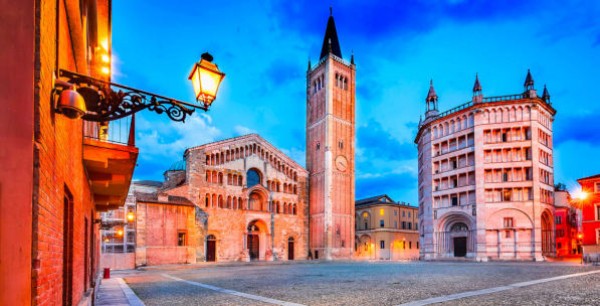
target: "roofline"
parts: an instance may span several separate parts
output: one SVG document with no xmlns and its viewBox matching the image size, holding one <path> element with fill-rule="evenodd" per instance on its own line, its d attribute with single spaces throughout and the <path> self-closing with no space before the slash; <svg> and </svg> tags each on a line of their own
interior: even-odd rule
<svg viewBox="0 0 600 306">
<path fill-rule="evenodd" d="M 600 174 L 595 174 L 597 175 L 593 175 L 577 179 L 577 182 L 585 181 L 595 179 L 600 179 Z"/>
<path fill-rule="evenodd" d="M 295 161 L 286 154 L 274 146 L 268 141 L 257 133 L 248 134 L 225 139 L 189 148 L 184 151 L 184 156 L 186 156 L 189 151 L 202 149 L 208 146 L 218 145 L 222 145 L 228 142 L 232 142 L 244 139 L 252 139 L 253 137 L 257 139 L 257 141 L 261 141 L 272 150 L 281 154 L 286 160 L 286 161 L 300 169 L 305 173 L 308 174 L 308 170 L 307 170 L 302 166 Z"/>
<path fill-rule="evenodd" d="M 552 106 L 541 99 L 540 97 L 530 98 L 524 97 L 520 99 L 514 99 L 494 101 L 485 102 L 477 103 L 475 104 L 472 100 L 459 105 L 444 112 L 443 112 L 435 118 L 427 122 L 420 126 L 414 140 L 414 143 L 417 144 L 420 137 L 423 131 L 430 126 L 435 122 L 443 120 L 448 117 L 479 109 L 479 108 L 486 107 L 492 105 L 507 105 L 511 104 L 525 100 L 538 104 L 545 108 L 554 116 L 557 112 Z M 487 97 L 489 99 L 500 99 L 504 97 L 517 96 L 523 96 L 523 94 L 517 94 L 515 95 L 510 95 Z M 460 109 L 453 112 L 451 111 L 455 109 Z"/>
</svg>

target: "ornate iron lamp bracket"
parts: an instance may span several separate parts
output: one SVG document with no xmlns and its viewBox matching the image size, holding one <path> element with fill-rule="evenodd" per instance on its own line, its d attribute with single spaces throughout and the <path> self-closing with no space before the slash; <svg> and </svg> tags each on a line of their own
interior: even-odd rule
<svg viewBox="0 0 600 306">
<path fill-rule="evenodd" d="M 192 114 L 196 108 L 207 111 L 208 107 L 205 105 L 196 105 L 184 102 L 125 86 L 69 71 L 61 69 L 57 72 L 59 78 L 71 84 L 76 86 L 77 92 L 83 96 L 86 104 L 87 111 L 81 118 L 88 121 L 102 122 L 111 121 L 126 117 L 145 109 L 161 114 L 165 113 L 172 121 L 184 122 L 187 116 Z M 54 91 L 55 95 L 59 95 L 65 89 L 65 85 L 57 84 Z"/>
</svg>

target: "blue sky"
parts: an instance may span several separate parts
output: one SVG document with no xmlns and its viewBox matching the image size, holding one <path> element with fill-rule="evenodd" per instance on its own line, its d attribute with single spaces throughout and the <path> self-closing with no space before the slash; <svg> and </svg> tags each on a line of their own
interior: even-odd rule
<svg viewBox="0 0 600 306">
<path fill-rule="evenodd" d="M 553 105 L 558 111 L 554 124 L 555 180 L 575 189 L 577 178 L 600 173 L 600 103 L 597 96 L 600 88 L 600 1 L 469 1 L 465 0 L 347 1 L 184 1 L 113 1 L 113 81 L 137 88 L 186 101 L 193 101 L 192 87 L 187 78 L 193 64 L 203 52 L 209 51 L 226 76 L 214 105 L 207 113 L 197 112 L 183 124 L 169 121 L 166 116 L 145 111 L 136 116 L 136 139 L 140 152 L 134 179 L 162 179 L 162 173 L 174 162 L 181 159 L 185 148 L 235 136 L 256 132 L 301 164 L 305 166 L 305 91 L 307 61 L 317 62 L 331 3 L 343 56 L 346 60 L 354 52 L 357 69 L 357 119 L 356 198 L 386 193 L 396 200 L 417 204 L 417 151 L 413 142 L 419 118 L 424 112 L 424 102 L 430 79 L 434 80 L 441 112 L 470 100 L 475 73 L 479 74 L 484 96 L 521 93 L 527 69 L 531 69 L 539 94 L 547 83 Z"/>
</svg>

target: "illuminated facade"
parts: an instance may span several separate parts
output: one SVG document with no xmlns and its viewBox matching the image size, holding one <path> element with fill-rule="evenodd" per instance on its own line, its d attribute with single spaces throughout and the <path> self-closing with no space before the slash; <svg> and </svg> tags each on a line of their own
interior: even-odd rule
<svg viewBox="0 0 600 306">
<path fill-rule="evenodd" d="M 190 148 L 185 151 L 185 162 L 171 168 L 165 172 L 165 182 L 153 193 L 136 193 L 137 215 L 136 230 L 137 234 L 136 265 L 155 265 L 171 263 L 192 263 L 204 261 L 266 261 L 306 259 L 308 255 L 308 230 L 307 171 L 258 135 L 251 134 Z"/>
<path fill-rule="evenodd" d="M 349 63 L 343 60 L 333 17 L 331 15 L 328 21 L 319 61 L 314 67 L 309 64 L 307 75 L 307 126 L 306 163 L 310 176 L 310 246 L 315 258 L 334 259 L 352 258 L 354 239 L 355 150 L 355 67 L 353 57 Z"/>
<path fill-rule="evenodd" d="M 419 180 L 418 184 L 421 254 L 424 259 L 465 257 L 478 260 L 503 259 L 543 260 L 545 255 L 554 255 L 553 167 L 552 128 L 555 112 L 550 103 L 550 97 L 545 87 L 542 97 L 537 96 L 532 76 L 528 71 L 523 94 L 493 97 L 483 97 L 481 84 L 476 77 L 472 100 L 441 114 L 438 110 L 438 98 L 432 82 L 426 100 L 425 120 L 420 123 L 415 142 L 418 146 Z"/>
<path fill-rule="evenodd" d="M 365 260 L 415 260 L 419 258 L 418 213 L 418 208 L 403 202 L 396 202 L 386 195 L 380 195 L 374 197 L 358 200 L 356 202 L 356 219 L 355 258 Z"/>
<path fill-rule="evenodd" d="M 579 199 L 579 203 L 582 208 L 582 228 L 583 232 L 582 239 L 583 253 L 585 257 L 595 257 L 600 258 L 600 174 L 578 179 L 578 181 L 585 196 L 583 199 Z"/>
<path fill-rule="evenodd" d="M 561 257 L 575 255 L 579 253 L 578 248 L 578 213 L 576 208 L 572 207 L 570 203 L 572 200 L 569 192 L 564 189 L 564 186 L 559 184 L 555 190 L 554 198 L 555 210 L 554 218 L 555 224 L 556 256 Z"/>
<path fill-rule="evenodd" d="M 4 42 L 0 56 L 6 76 L 0 84 L 3 108 L 0 119 L 3 162 L 0 166 L 0 280 L 0 305 L 91 305 L 98 285 L 100 248 L 99 212 L 123 206 L 139 151 L 128 138 L 133 129 L 133 125 L 126 125 L 127 130 L 120 130 L 126 139 L 115 139 L 116 133 L 105 124 L 68 117 L 66 108 L 61 113 L 57 108 L 56 80 L 65 81 L 58 74 L 60 70 L 68 70 L 106 81 L 110 81 L 111 32 L 111 0 L 63 1 L 23 1 L 2 2 L 0 40 Z"/>
</svg>

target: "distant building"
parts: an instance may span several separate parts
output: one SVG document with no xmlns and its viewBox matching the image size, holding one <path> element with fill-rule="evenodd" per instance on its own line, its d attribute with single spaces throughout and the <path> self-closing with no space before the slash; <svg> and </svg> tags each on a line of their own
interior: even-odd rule
<svg viewBox="0 0 600 306">
<path fill-rule="evenodd" d="M 600 256 L 600 174 L 595 175 L 578 179 L 579 184 L 581 185 L 582 191 L 586 193 L 587 197 L 581 200 L 582 214 L 582 225 L 583 235 L 582 239 L 583 251 L 583 255 L 588 257 L 592 256 L 593 257 Z"/>
<path fill-rule="evenodd" d="M 125 206 L 117 209 L 101 213 L 101 252 L 100 265 L 102 268 L 123 269 L 132 269 L 136 267 L 135 257 L 136 245 L 136 223 L 140 218 L 137 212 L 137 199 L 135 195 L 139 193 L 148 194 L 155 194 L 162 183 L 157 181 L 133 181 L 131 185 L 125 201 Z"/>
<path fill-rule="evenodd" d="M 381 195 L 356 201 L 355 207 L 356 211 L 356 232 L 355 259 L 381 260 L 419 259 L 418 212 L 418 208 L 403 202 L 396 202 L 386 195 Z"/>
<path fill-rule="evenodd" d="M 554 198 L 555 208 L 555 226 L 556 248 L 556 256 L 558 257 L 576 255 L 578 254 L 578 213 L 576 208 L 571 205 L 571 198 L 569 192 L 562 188 L 559 188 L 555 190 Z"/>
<path fill-rule="evenodd" d="M 414 142 L 418 145 L 420 235 L 422 244 L 421 253 L 424 259 L 432 259 L 465 257 L 478 260 L 503 259 L 543 260 L 543 256 L 554 254 L 554 233 L 552 125 L 556 111 L 550 105 L 550 96 L 545 86 L 542 97 L 537 95 L 532 76 L 528 71 L 524 85 L 525 91 L 521 94 L 493 97 L 483 97 L 481 85 L 477 76 L 474 84 L 472 100 L 442 113 L 438 112 L 438 98 L 432 82 L 426 99 L 425 120 L 419 123 L 419 129 Z"/>
</svg>

